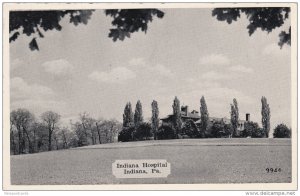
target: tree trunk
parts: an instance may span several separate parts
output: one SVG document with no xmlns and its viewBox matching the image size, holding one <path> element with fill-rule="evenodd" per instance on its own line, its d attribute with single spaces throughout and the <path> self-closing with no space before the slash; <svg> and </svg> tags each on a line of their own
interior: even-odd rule
<svg viewBox="0 0 300 196">
<path fill-rule="evenodd" d="M 63 134 L 63 147 L 65 150 L 68 146 L 66 139 L 66 137 L 64 131 L 62 132 Z"/>
<path fill-rule="evenodd" d="M 25 152 L 25 140 L 23 135 L 22 138 L 22 149 L 21 153 L 24 154 Z"/>
<path fill-rule="evenodd" d="M 108 142 L 108 131 L 110 130 L 106 130 L 105 134 L 105 138 L 107 144 Z"/>
<path fill-rule="evenodd" d="M 25 134 L 28 141 L 29 149 L 29 153 L 34 153 L 34 152 L 33 148 L 32 143 L 28 134 L 27 130 L 23 127 L 23 130 Z"/>
<path fill-rule="evenodd" d="M 22 147 L 22 136 L 20 127 L 17 127 L 18 131 L 18 144 L 19 142 L 18 150 L 19 150 L 18 154 L 22 154 L 22 150 L 23 152 Z"/>
<path fill-rule="evenodd" d="M 34 128 L 33 137 L 33 149 L 35 153 L 37 149 L 36 133 L 36 131 Z"/>
<path fill-rule="evenodd" d="M 96 123 L 96 126 L 99 140 L 99 144 L 101 144 L 101 139 L 100 130 L 98 126 L 98 123 Z"/>
<path fill-rule="evenodd" d="M 64 147 L 65 149 L 68 148 L 68 145 L 65 139 L 64 143 Z"/>
<path fill-rule="evenodd" d="M 16 155 L 16 147 L 14 135 L 13 131 L 11 131 L 10 135 L 11 133 L 11 142 L 13 150 L 13 154 Z"/>
<path fill-rule="evenodd" d="M 89 145 L 88 140 L 88 136 L 86 128 L 83 122 L 82 124 L 85 136 L 86 144 L 87 145 Z"/>
<path fill-rule="evenodd" d="M 113 131 L 114 125 L 112 125 L 110 131 L 110 138 L 109 136 L 110 140 L 109 142 L 112 143 L 113 139 Z"/>
<path fill-rule="evenodd" d="M 57 150 L 59 150 L 58 143 L 57 137 L 56 139 L 55 137 L 56 149 Z"/>
<path fill-rule="evenodd" d="M 48 151 L 51 151 L 52 149 L 51 144 L 52 140 L 51 136 L 52 138 L 52 133 L 50 129 L 49 131 L 48 144 Z"/>
<path fill-rule="evenodd" d="M 91 134 L 92 132 L 91 136 L 92 134 L 92 145 L 95 145 L 96 143 L 95 139 L 96 141 L 95 136 L 95 134 L 93 130 L 91 128 Z"/>
<path fill-rule="evenodd" d="M 12 128 L 13 124 L 11 120 L 10 127 L 10 142 L 12 146 L 13 153 L 15 156 L 16 152 L 16 146 L 15 142 L 14 133 Z"/>
</svg>

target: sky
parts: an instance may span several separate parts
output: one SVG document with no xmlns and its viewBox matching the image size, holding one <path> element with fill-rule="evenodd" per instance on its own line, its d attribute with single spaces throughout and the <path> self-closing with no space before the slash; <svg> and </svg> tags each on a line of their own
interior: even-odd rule
<svg viewBox="0 0 300 196">
<path fill-rule="evenodd" d="M 88 24 L 75 26 L 68 23 L 67 18 L 61 22 L 62 30 L 44 32 L 44 38 L 38 40 L 40 51 L 32 51 L 28 48 L 28 44 L 32 38 L 22 35 L 14 42 L 10 43 L 10 92 L 11 110 L 18 108 L 28 108 L 37 118 L 42 113 L 49 110 L 55 111 L 61 115 L 61 124 L 68 124 L 70 119 L 76 120 L 80 113 L 86 112 L 95 118 L 116 119 L 121 121 L 126 102 L 131 102 L 134 110 L 137 100 L 141 100 L 145 119 L 149 119 L 151 115 L 151 101 L 156 100 L 159 106 L 160 118 L 172 113 L 172 105 L 175 95 L 179 98 L 181 105 L 188 105 L 190 110 L 199 110 L 201 96 L 205 97 L 210 117 L 230 117 L 230 106 L 233 98 L 237 98 L 241 120 L 245 119 L 245 114 L 250 112 L 251 120 L 261 124 L 261 97 L 265 96 L 270 106 L 271 114 L 271 126 L 272 130 L 278 123 L 284 123 L 291 127 L 291 57 L 290 46 L 285 46 L 281 49 L 277 44 L 279 40 L 278 34 L 283 30 L 288 29 L 290 21 L 284 26 L 269 33 L 258 30 L 250 37 L 247 31 L 248 22 L 244 16 L 239 20 L 230 24 L 219 21 L 211 15 L 212 9 L 164 9 L 165 15 L 162 19 L 155 18 L 149 25 L 147 33 L 139 32 L 132 34 L 130 39 L 114 42 L 108 36 L 112 18 L 105 16 L 103 10 L 98 10 L 94 12 Z"/>
</svg>

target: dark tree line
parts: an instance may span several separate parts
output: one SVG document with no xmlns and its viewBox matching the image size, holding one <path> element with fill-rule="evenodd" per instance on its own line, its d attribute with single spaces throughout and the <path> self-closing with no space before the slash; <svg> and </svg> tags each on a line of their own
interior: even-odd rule
<svg viewBox="0 0 300 196">
<path fill-rule="evenodd" d="M 270 129 L 270 108 L 266 98 L 262 96 L 262 107 L 261 111 L 262 119 L 262 128 L 255 122 L 249 120 L 245 121 L 240 121 L 238 103 L 234 97 L 232 105 L 230 103 L 230 123 L 225 119 L 209 118 L 208 108 L 204 96 L 202 96 L 200 100 L 200 124 L 191 119 L 184 120 L 182 117 L 182 113 L 179 100 L 176 96 L 172 105 L 173 113 L 169 121 L 162 123 L 159 122 L 158 111 L 158 105 L 156 101 L 152 101 L 152 115 L 150 123 L 143 121 L 142 109 L 142 105 L 140 101 L 137 102 L 134 114 L 133 114 L 130 101 L 127 103 L 124 110 L 123 119 L 123 128 L 119 135 L 119 141 L 135 141 L 149 139 L 167 139 L 190 138 L 214 138 L 227 137 L 229 138 L 234 137 L 238 138 L 242 137 L 263 138 L 268 138 Z M 283 124 L 280 124 L 274 130 L 273 137 L 290 137 L 291 130 Z"/>
<path fill-rule="evenodd" d="M 60 124 L 60 115 L 52 111 L 48 111 L 43 113 L 40 118 L 36 118 L 28 109 L 15 109 L 10 114 L 10 142 L 11 154 L 20 154 L 35 153 L 54 150 L 65 149 L 87 145 L 91 145 L 105 143 L 117 142 L 116 137 L 121 128 L 120 123 L 115 120 L 104 120 L 102 119 L 96 120 L 90 117 L 85 113 L 80 115 L 80 120 L 74 123 L 71 123 L 71 128 L 63 127 Z"/>
<path fill-rule="evenodd" d="M 64 18 L 67 17 L 70 23 L 76 26 L 79 24 L 87 24 L 95 10 L 54 10 L 52 11 L 10 11 L 9 16 L 9 31 L 10 35 L 9 42 L 15 41 L 22 34 L 29 36 L 34 35 L 34 37 L 29 44 L 29 48 L 32 50 L 39 50 L 37 39 L 44 38 L 44 32 L 51 30 L 61 31 L 62 27 L 59 22 Z M 211 14 L 221 21 L 225 21 L 229 24 L 241 17 L 242 13 L 246 15 L 249 22 L 247 28 L 250 36 L 258 29 L 269 32 L 282 26 L 290 16 L 290 7 L 257 7 L 253 8 L 214 8 Z M 109 9 L 104 11 L 105 15 L 112 17 L 112 23 L 113 28 L 109 29 L 108 37 L 115 41 L 119 40 L 123 41 L 126 37 L 130 38 L 131 34 L 140 31 L 147 33 L 149 23 L 153 21 L 154 18 L 163 18 L 165 13 L 163 11 L 156 9 Z M 281 47 L 285 44 L 291 45 L 291 27 L 288 32 L 282 30 L 279 36 L 279 46 Z"/>
</svg>

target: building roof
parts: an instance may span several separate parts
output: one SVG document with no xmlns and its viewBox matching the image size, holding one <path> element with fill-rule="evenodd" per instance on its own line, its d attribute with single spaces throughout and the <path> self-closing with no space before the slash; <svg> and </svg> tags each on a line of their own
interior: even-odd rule
<svg viewBox="0 0 300 196">
<path fill-rule="evenodd" d="M 160 120 L 164 120 L 168 119 L 172 116 L 174 115 L 167 115 L 166 117 L 162 118 L 160 118 Z"/>
<path fill-rule="evenodd" d="M 181 112 L 181 117 L 188 118 L 193 118 L 200 119 L 200 117 L 198 113 L 192 113 L 188 112 L 186 116 L 185 113 L 186 112 Z"/>
<path fill-rule="evenodd" d="M 222 121 L 226 124 L 230 124 L 231 122 L 231 120 L 229 118 L 225 117 L 221 118 L 213 117 L 209 117 L 210 122 Z M 201 123 L 201 119 L 200 119 L 195 122 L 196 124 L 199 123 L 200 124 Z M 247 121 L 245 120 L 239 120 L 239 123 L 243 123 Z"/>
<path fill-rule="evenodd" d="M 196 113 L 188 113 L 188 115 L 184 115 L 186 114 L 183 112 L 181 112 L 181 117 L 183 118 L 187 118 L 200 119 L 200 116 Z M 168 119 L 174 115 L 172 114 L 170 115 L 165 116 L 167 117 L 161 118 L 160 119 L 160 120 L 164 120 Z"/>
</svg>

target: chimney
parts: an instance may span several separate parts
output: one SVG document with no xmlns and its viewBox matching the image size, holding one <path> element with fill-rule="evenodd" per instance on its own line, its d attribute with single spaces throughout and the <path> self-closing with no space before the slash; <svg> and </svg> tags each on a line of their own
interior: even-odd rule
<svg viewBox="0 0 300 196">
<path fill-rule="evenodd" d="M 248 113 L 246 113 L 246 121 L 249 122 L 250 120 L 250 114 Z"/>
<path fill-rule="evenodd" d="M 188 114 L 188 106 L 182 106 L 181 109 L 182 113 L 183 111 L 186 117 Z"/>
</svg>

